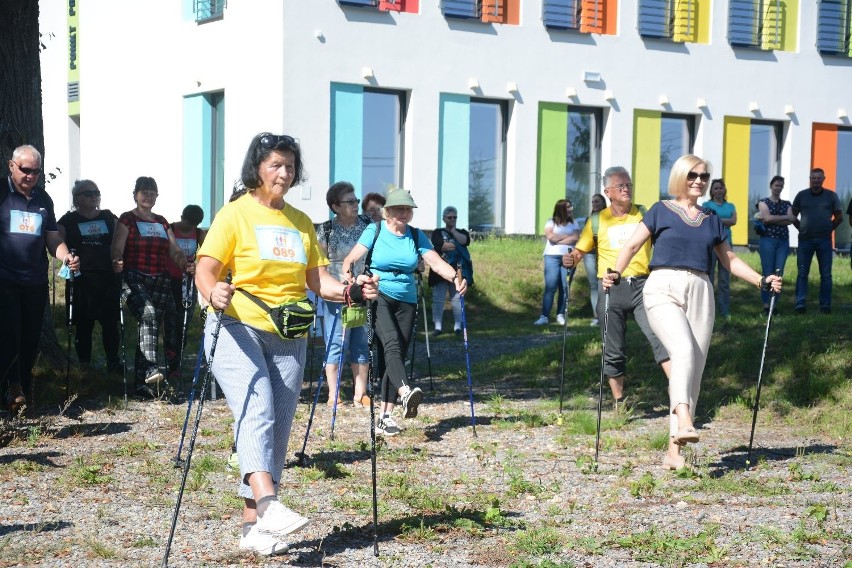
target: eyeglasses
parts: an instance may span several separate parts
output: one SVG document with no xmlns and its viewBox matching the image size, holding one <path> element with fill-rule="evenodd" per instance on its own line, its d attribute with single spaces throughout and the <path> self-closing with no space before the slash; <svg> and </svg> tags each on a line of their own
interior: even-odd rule
<svg viewBox="0 0 852 568">
<path fill-rule="evenodd" d="M 360 199 L 355 198 L 357 199 L 340 200 L 338 203 L 342 205 L 356 206 L 360 203 Z"/>
<path fill-rule="evenodd" d="M 701 181 L 705 183 L 709 181 L 711 175 L 707 172 L 701 173 L 690 171 L 687 175 L 687 181 L 691 182 L 696 180 L 700 178 Z"/>
<path fill-rule="evenodd" d="M 606 189 L 614 189 L 618 191 L 631 190 L 633 189 L 633 184 L 631 183 L 619 183 L 621 184 L 616 184 L 612 186 L 607 187 Z"/>
<path fill-rule="evenodd" d="M 269 134 L 262 137 L 259 142 L 261 147 L 266 150 L 275 149 L 284 149 L 294 147 L 296 143 L 294 138 L 288 135 L 275 135 Z"/>
<path fill-rule="evenodd" d="M 102 193 L 98 190 L 89 190 L 87 191 L 82 191 L 76 194 L 79 196 L 88 197 L 100 197 Z"/>
<path fill-rule="evenodd" d="M 13 162 L 22 173 L 26 175 L 40 175 L 44 171 L 40 168 L 32 168 L 24 167 L 17 163 L 18 162 Z"/>
<path fill-rule="evenodd" d="M 457 216 L 452 216 L 448 215 L 444 217 L 449 220 L 453 220 L 457 219 Z"/>
<path fill-rule="evenodd" d="M 139 193 L 140 193 L 147 197 L 152 198 L 156 198 L 158 195 L 158 191 L 152 190 L 140 190 Z"/>
</svg>

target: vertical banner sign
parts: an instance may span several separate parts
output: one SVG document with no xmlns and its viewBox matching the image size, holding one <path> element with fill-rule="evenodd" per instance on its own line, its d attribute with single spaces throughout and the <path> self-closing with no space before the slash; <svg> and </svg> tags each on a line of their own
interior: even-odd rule
<svg viewBox="0 0 852 568">
<path fill-rule="evenodd" d="M 79 86 L 79 20 L 78 13 L 80 0 L 67 0 L 67 6 L 68 38 L 69 43 L 68 60 L 68 112 L 69 116 L 76 116 L 80 115 L 79 98 L 80 93 Z"/>
</svg>

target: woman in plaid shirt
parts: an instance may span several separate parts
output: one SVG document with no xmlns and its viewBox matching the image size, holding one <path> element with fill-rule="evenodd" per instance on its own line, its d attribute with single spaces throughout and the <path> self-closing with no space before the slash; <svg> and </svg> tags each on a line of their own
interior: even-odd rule
<svg viewBox="0 0 852 568">
<path fill-rule="evenodd" d="M 190 274 L 194 274 L 194 263 L 188 263 L 185 255 L 178 245 L 169 224 L 165 218 L 152 212 L 159 191 L 154 178 L 142 176 L 137 179 L 133 194 L 137 206 L 121 215 L 115 229 L 111 250 L 113 269 L 116 273 L 123 273 L 122 297 L 139 323 L 139 342 L 135 356 L 136 390 L 137 395 L 151 398 L 154 394 L 149 385 L 157 386 L 165 379 L 157 364 L 157 343 L 160 323 L 165 313 L 175 310 L 170 290 L 166 259 L 169 255 L 178 267 Z"/>
</svg>

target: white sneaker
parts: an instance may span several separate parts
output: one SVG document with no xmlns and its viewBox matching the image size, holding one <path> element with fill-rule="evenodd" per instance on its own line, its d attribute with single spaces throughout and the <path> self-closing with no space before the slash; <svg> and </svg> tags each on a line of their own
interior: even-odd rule
<svg viewBox="0 0 852 568">
<path fill-rule="evenodd" d="M 159 371 L 154 371 L 149 375 L 148 375 L 144 381 L 146 385 L 158 385 L 163 381 L 164 377 L 163 373 Z"/>
<path fill-rule="evenodd" d="M 599 326 L 599 320 L 596 318 L 595 318 L 591 320 L 590 325 L 591 326 Z"/>
<path fill-rule="evenodd" d="M 242 550 L 253 552 L 264 556 L 268 556 L 282 554 L 288 552 L 289 544 L 272 535 L 264 533 L 257 529 L 255 524 L 250 530 L 249 533 L 240 538 L 239 547 Z"/>
<path fill-rule="evenodd" d="M 395 422 L 392 417 L 389 416 L 384 418 L 380 418 L 376 426 L 376 430 L 375 430 L 377 434 L 382 434 L 386 436 L 393 436 L 398 434 L 401 430 Z"/>
<path fill-rule="evenodd" d="M 421 389 L 417 387 L 411 389 L 402 397 L 403 417 L 406 418 L 415 418 L 418 414 L 418 407 L 424 397 Z"/>
<path fill-rule="evenodd" d="M 556 320 L 558 325 L 564 326 L 565 324 L 565 319 L 563 315 L 562 314 L 558 314 Z"/>
<path fill-rule="evenodd" d="M 533 325 L 545 325 L 549 323 L 549 319 L 546 316 L 542 315 L 535 321 Z"/>
<path fill-rule="evenodd" d="M 260 532 L 278 537 L 282 537 L 298 531 L 308 525 L 310 521 L 306 518 L 286 507 L 278 501 L 272 501 L 261 518 L 259 515 L 255 528 Z"/>
</svg>

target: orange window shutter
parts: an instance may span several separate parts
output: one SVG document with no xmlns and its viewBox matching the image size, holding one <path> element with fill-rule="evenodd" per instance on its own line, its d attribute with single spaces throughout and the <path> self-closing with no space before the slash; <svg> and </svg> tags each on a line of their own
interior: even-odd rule
<svg viewBox="0 0 852 568">
<path fill-rule="evenodd" d="M 582 5 L 580 31 L 586 33 L 596 33 L 601 34 L 605 33 L 605 4 L 605 0 L 582 0 Z"/>
<path fill-rule="evenodd" d="M 500 23 L 506 23 L 505 19 L 506 11 L 506 5 L 507 0 L 482 0 L 482 13 L 481 18 L 483 22 Z"/>
<path fill-rule="evenodd" d="M 400 11 L 403 9 L 402 4 L 403 0 L 379 0 L 379 10 L 386 11 Z"/>
</svg>

